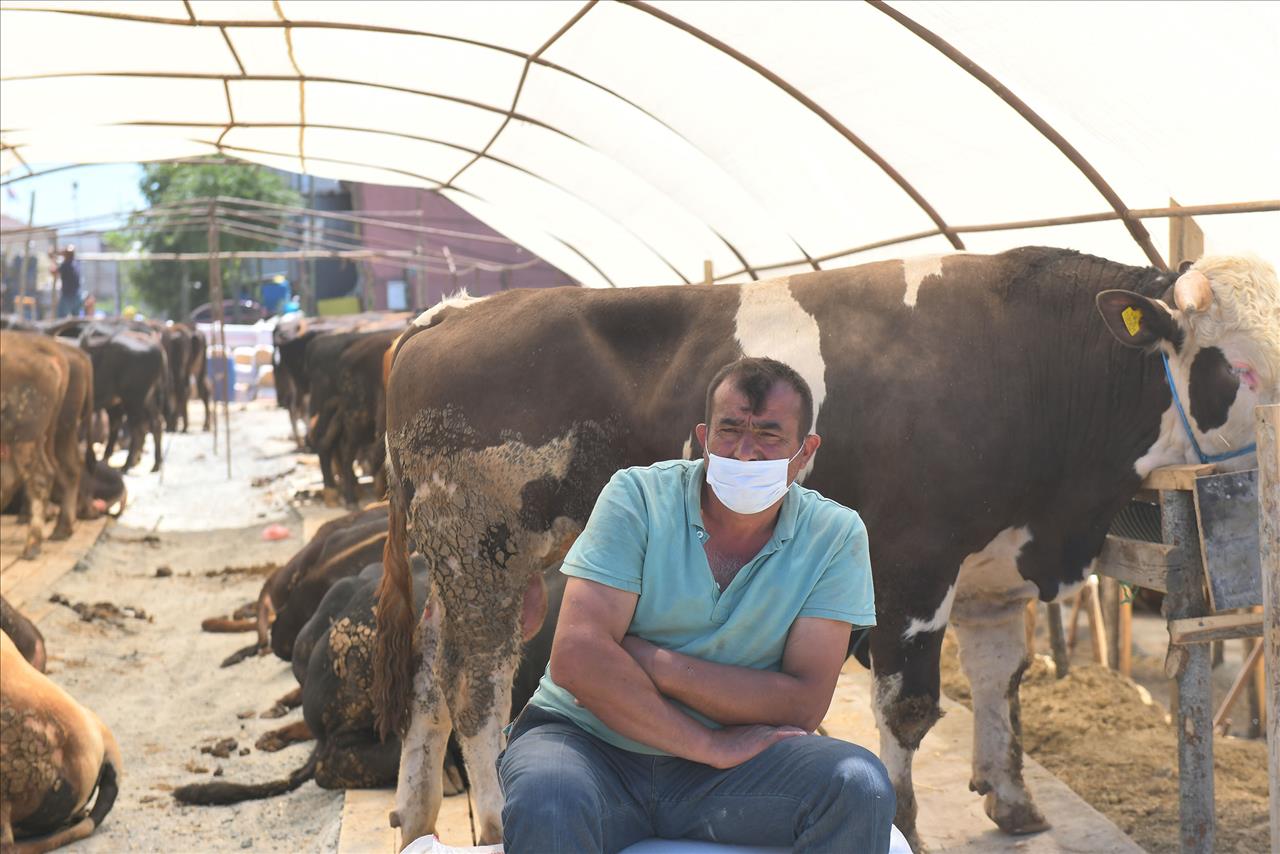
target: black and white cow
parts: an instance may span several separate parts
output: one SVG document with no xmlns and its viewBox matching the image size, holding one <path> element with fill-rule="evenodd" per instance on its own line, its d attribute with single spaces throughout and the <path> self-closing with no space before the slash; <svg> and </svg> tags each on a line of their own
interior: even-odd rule
<svg viewBox="0 0 1280 854">
<path fill-rule="evenodd" d="M 882 262 L 737 286 L 507 292 L 482 300 L 445 304 L 424 314 L 399 341 L 388 385 L 387 435 L 391 523 L 379 609 L 379 666 L 375 687 L 384 725 L 405 734 L 397 809 L 408 839 L 431 831 L 439 803 L 441 757 L 450 727 L 459 735 L 469 767 L 488 771 L 499 748 L 520 637 L 539 616 L 540 573 L 579 533 L 603 484 L 617 468 L 695 454 L 691 431 L 702 418 L 706 385 L 717 369 L 743 355 L 770 356 L 797 368 L 811 386 L 822 447 L 804 483 L 860 512 L 870 535 L 879 621 L 869 641 L 881 755 L 898 789 L 897 826 L 917 843 L 911 756 L 939 715 L 939 648 L 948 621 L 958 630 L 963 666 L 972 684 L 975 721 L 972 790 L 986 796 L 986 812 L 1005 832 L 1030 832 L 1047 826 L 1022 779 L 1016 688 L 1027 660 L 1021 612 L 1032 596 L 1051 601 L 1082 581 L 1099 553 L 1112 518 L 1153 467 L 1246 450 L 1253 440 L 1255 403 L 1280 400 L 1280 286 L 1271 267 L 1249 258 L 1204 258 L 1184 276 L 1120 264 L 1062 249 L 1024 248 L 990 256 L 964 254 Z M 415 636 L 407 577 L 410 546 L 428 559 L 434 580 L 433 600 Z M 499 839 L 501 798 L 495 775 L 476 771 L 472 783 L 483 840 Z M 1184 429 L 1167 380 L 1164 360 L 1189 420 Z"/>
</svg>

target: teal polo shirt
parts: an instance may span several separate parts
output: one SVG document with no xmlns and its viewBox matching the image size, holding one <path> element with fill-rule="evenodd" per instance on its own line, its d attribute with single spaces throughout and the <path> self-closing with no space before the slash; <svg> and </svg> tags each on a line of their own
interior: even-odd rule
<svg viewBox="0 0 1280 854">
<path fill-rule="evenodd" d="M 772 537 L 721 593 L 711 573 L 703 547 L 709 536 L 701 521 L 704 461 L 676 460 L 618 471 L 601 492 L 587 525 L 564 559 L 561 572 L 639 595 L 629 633 L 670 650 L 717 663 L 779 671 L 790 629 L 798 617 L 819 617 L 865 627 L 875 625 L 874 596 L 866 530 L 856 512 L 794 482 L 785 494 Z M 596 736 L 625 750 L 654 755 L 667 755 L 662 751 L 616 734 L 552 679 L 549 664 L 530 703 L 568 718 Z M 690 715 L 712 728 L 719 725 L 677 702 Z"/>
</svg>

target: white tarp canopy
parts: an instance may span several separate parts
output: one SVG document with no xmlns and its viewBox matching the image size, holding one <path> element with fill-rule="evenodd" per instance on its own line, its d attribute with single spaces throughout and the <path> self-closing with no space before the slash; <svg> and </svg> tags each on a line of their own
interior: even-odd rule
<svg viewBox="0 0 1280 854">
<path fill-rule="evenodd" d="M 1069 246 L 1133 264 L 1167 253 L 1167 220 L 1145 219 L 1152 240 L 1119 219 L 1002 231 L 969 231 L 968 226 L 1161 208 L 1248 202 L 1275 209 L 1280 195 L 1280 3 L 858 2 L 310 2 L 306 0 L 3 1 L 0 5 L 0 168 L 14 177 L 33 164 L 152 160 L 216 153 L 319 176 L 433 188 L 588 286 L 699 282 L 707 259 L 721 282 L 958 248 L 988 252 L 1030 243 Z M 1280 264 L 1280 214 L 1272 210 L 1198 217 L 1209 251 L 1249 250 Z M 854 252 L 913 234 L 918 238 Z"/>
</svg>

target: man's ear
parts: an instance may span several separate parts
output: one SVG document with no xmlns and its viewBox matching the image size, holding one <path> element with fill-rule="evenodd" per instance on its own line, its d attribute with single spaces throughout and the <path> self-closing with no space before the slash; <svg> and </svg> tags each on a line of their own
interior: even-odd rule
<svg viewBox="0 0 1280 854">
<path fill-rule="evenodd" d="M 1174 341 L 1178 333 L 1177 325 L 1169 310 L 1159 302 L 1127 290 L 1107 290 L 1099 293 L 1096 298 L 1096 305 L 1111 334 L 1121 343 L 1127 346 L 1138 348 L 1149 348 L 1162 340 Z"/>
<path fill-rule="evenodd" d="M 701 447 L 703 455 L 705 455 L 707 448 L 707 425 L 704 423 L 700 423 L 695 426 L 695 435 Z"/>
</svg>

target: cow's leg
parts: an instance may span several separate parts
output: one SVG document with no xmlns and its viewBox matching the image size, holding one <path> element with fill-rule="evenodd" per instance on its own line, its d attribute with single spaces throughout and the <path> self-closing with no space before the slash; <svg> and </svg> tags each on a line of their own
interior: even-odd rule
<svg viewBox="0 0 1280 854">
<path fill-rule="evenodd" d="M 1022 778 L 1022 754 L 1018 691 L 1022 675 L 1028 663 L 1024 617 L 1026 605 L 1037 589 L 1019 574 L 1016 563 L 1031 539 L 1028 528 L 1003 531 L 981 552 L 967 558 L 960 569 L 952 618 L 959 643 L 961 665 L 971 685 L 974 722 L 973 772 L 969 788 L 985 797 L 985 810 L 992 819 L 1006 833 L 1028 833 L 1043 830 L 1049 826 L 1035 804 Z"/>
<path fill-rule="evenodd" d="M 1026 600 L 1016 600 L 982 621 L 957 618 L 954 623 L 960 646 L 961 665 L 971 685 L 975 730 L 971 790 L 984 795 L 986 813 L 1007 833 L 1028 833 L 1047 829 L 1048 824 L 1034 802 L 1022 778 L 1022 750 L 1018 692 L 1022 675 L 1029 662 L 1025 642 L 1024 617 Z"/>
<path fill-rule="evenodd" d="M 58 540 L 70 538 L 75 521 L 79 515 L 78 510 L 82 503 L 88 504 L 87 489 L 82 496 L 82 479 L 89 475 L 80 452 L 78 431 L 64 431 L 55 450 L 55 461 L 57 473 L 57 482 L 61 491 L 59 516 L 51 539 Z"/>
<path fill-rule="evenodd" d="M 12 445 L 14 464 L 23 475 L 25 490 L 30 509 L 30 521 L 22 558 L 33 559 L 39 555 L 44 537 L 45 507 L 49 497 L 55 475 L 53 463 L 49 459 L 43 442 L 23 442 Z"/>
<path fill-rule="evenodd" d="M 439 688 L 438 668 L 440 661 L 438 642 L 440 635 L 440 607 L 429 607 L 415 633 L 415 641 L 419 654 L 419 663 L 415 673 L 408 729 L 402 741 L 396 792 L 396 817 L 394 821 L 401 829 L 401 839 L 412 840 L 434 832 L 443 794 L 443 767 L 451 724 L 447 705 Z"/>
<path fill-rule="evenodd" d="M 873 707 L 880 736 L 879 755 L 893 783 L 897 800 L 897 808 L 894 823 L 917 853 L 925 850 L 916 828 L 917 808 L 912 779 L 912 762 L 921 740 L 943 714 L 939 706 L 939 659 L 943 632 L 941 628 L 915 632 L 909 635 L 907 627 L 900 621 L 886 615 L 871 633 L 871 652 L 874 675 Z"/>
<path fill-rule="evenodd" d="M 151 416 L 151 428 L 154 445 L 154 464 L 152 470 L 154 472 L 159 471 L 162 465 L 162 449 L 163 429 L 164 427 L 162 415 L 158 407 L 156 407 Z"/>
<path fill-rule="evenodd" d="M 106 443 L 103 456 L 102 458 L 104 462 L 108 461 L 114 452 L 117 439 L 121 428 L 121 424 L 123 416 L 123 410 L 118 407 L 113 407 L 107 410 L 108 424 Z"/>
<path fill-rule="evenodd" d="M 502 731 L 508 720 L 511 702 L 512 682 L 518 661 L 518 655 L 486 656 L 467 662 L 466 695 L 471 702 L 465 710 L 453 709 L 453 718 L 468 772 L 480 845 L 502 843 L 502 815 L 503 797 L 496 772 L 496 762 L 503 743 Z"/>
<path fill-rule="evenodd" d="M 357 482 L 354 465 L 355 461 L 356 445 L 349 437 L 349 433 L 345 430 L 340 442 L 337 462 L 339 469 L 343 499 L 348 507 L 355 507 L 357 503 Z"/>
</svg>

